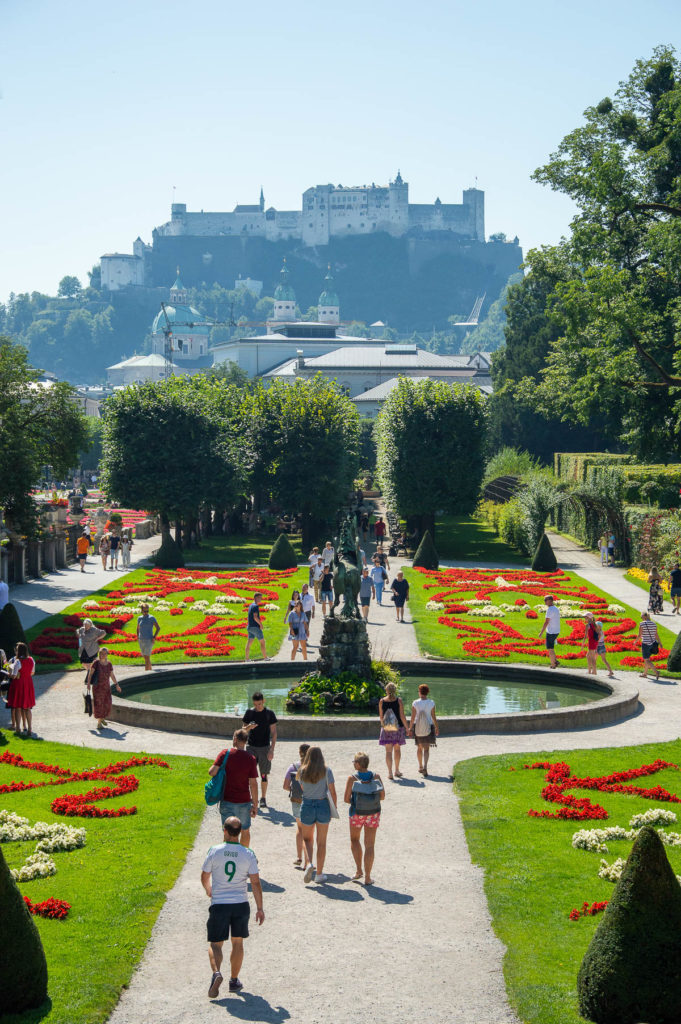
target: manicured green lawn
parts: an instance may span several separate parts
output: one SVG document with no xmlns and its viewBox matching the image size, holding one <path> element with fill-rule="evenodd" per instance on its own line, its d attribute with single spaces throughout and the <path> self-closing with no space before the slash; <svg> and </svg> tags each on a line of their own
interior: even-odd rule
<svg viewBox="0 0 681 1024">
<path fill-rule="evenodd" d="M 548 577 L 525 570 L 488 570 L 478 574 L 474 569 L 463 568 L 430 576 L 414 569 L 404 570 L 410 584 L 409 608 L 413 619 L 420 651 L 434 656 L 459 660 L 488 660 L 536 664 L 549 663 L 542 644 L 526 645 L 524 639 L 538 639 L 543 619 L 542 611 L 537 612 L 538 618 L 527 618 L 524 611 L 508 613 L 497 621 L 521 634 L 520 638 L 504 637 L 499 627 L 493 625 L 495 614 L 479 617 L 457 612 L 426 610 L 426 604 L 440 592 L 456 590 L 442 600 L 446 608 L 476 597 L 476 593 L 489 586 L 494 590 L 494 578 L 498 575 L 519 581 L 527 577 L 545 581 L 541 584 L 542 594 L 530 593 L 520 584 L 512 590 L 502 590 L 490 594 L 488 601 L 498 607 L 503 603 L 514 605 L 517 599 L 525 599 L 529 608 L 542 603 L 544 594 L 555 594 L 583 587 L 590 597 L 605 599 L 606 604 L 618 604 L 625 611 L 611 614 L 598 611 L 596 616 L 604 622 L 609 660 L 614 669 L 638 669 L 640 663 L 638 643 L 633 642 L 640 622 L 640 610 L 618 602 L 610 595 L 573 573 L 564 573 L 562 577 Z M 559 641 L 556 648 L 559 661 L 571 667 L 586 667 L 586 656 L 575 656 L 585 646 L 582 639 L 567 643 Z M 665 650 L 671 649 L 676 636 L 658 623 L 659 635 Z M 562 610 L 561 639 L 565 641 L 572 631 L 572 622 L 566 612 Z M 618 635 L 607 636 L 608 629 L 617 630 L 627 618 L 631 628 Z M 484 650 L 473 650 L 472 645 L 476 639 L 492 640 Z M 458 571 L 463 580 L 480 579 L 481 583 L 457 584 L 452 582 Z M 483 633 L 467 632 L 468 627 L 489 632 L 486 638 Z M 621 663 L 623 659 L 638 658 L 634 664 Z M 449 619 L 451 626 L 440 622 L 441 617 Z M 427 589 L 428 583 L 437 583 L 434 587 Z M 536 654 L 531 653 L 532 646 L 538 650 Z M 516 645 L 524 650 L 512 650 Z M 605 669 L 599 662 L 599 672 Z"/>
<path fill-rule="evenodd" d="M 571 848 L 571 838 L 576 830 L 621 825 L 628 829 L 631 816 L 657 806 L 674 811 L 681 817 L 680 806 L 627 795 L 575 789 L 570 793 L 604 807 L 609 815 L 608 821 L 570 821 L 528 817 L 528 809 L 557 811 L 558 805 L 541 800 L 545 770 L 523 770 L 522 765 L 540 761 L 566 761 L 575 775 L 598 777 L 652 763 L 658 758 L 676 764 L 681 763 L 681 740 L 670 743 L 593 751 L 579 750 L 476 758 L 456 764 L 454 773 L 471 859 L 485 870 L 485 891 L 496 934 L 507 947 L 503 968 L 510 1001 L 522 1021 L 528 1024 L 579 1024 L 583 1021 L 577 1010 L 576 979 L 580 963 L 602 915 L 569 920 L 569 912 L 585 903 L 608 900 L 615 886 L 597 876 L 602 856 L 610 863 L 620 857 L 626 860 L 631 847 L 631 841 L 608 841 L 608 854 Z M 661 786 L 673 793 L 681 794 L 678 770 L 667 769 L 642 780 L 632 780 L 645 788 Z M 664 847 L 675 872 L 681 874 L 681 849 Z M 668 831 L 681 831 L 681 823 L 665 826 Z"/>
<path fill-rule="evenodd" d="M 270 552 L 276 537 L 271 534 L 257 534 L 234 534 L 226 536 L 211 536 L 202 540 L 199 547 L 195 547 L 182 551 L 187 564 L 195 563 L 260 565 L 267 564 Z M 289 539 L 301 562 L 306 562 L 308 552 L 303 553 L 301 547 L 301 536 L 297 534 L 290 534 Z"/>
<path fill-rule="evenodd" d="M 262 590 L 266 601 L 278 606 L 278 610 L 263 611 L 262 618 L 268 655 L 276 653 L 287 629 L 283 620 L 290 594 L 308 580 L 308 569 L 277 573 L 264 569 L 218 570 L 194 569 L 184 574 L 192 577 L 182 584 L 182 574 L 141 569 L 116 577 L 103 588 L 32 627 L 27 634 L 39 672 L 81 668 L 74 632 L 83 617 L 89 617 L 102 628 L 109 627 L 118 619 L 118 625 L 104 640 L 114 664 L 143 664 L 135 636 L 138 611 L 133 609 L 127 622 L 122 622 L 118 608 L 124 611 L 125 596 L 137 598 L 131 608 L 136 610 L 142 597 L 149 596 L 151 613 L 158 620 L 161 632 L 154 648 L 153 661 L 157 664 L 218 660 L 242 660 L 245 648 L 247 608 L 255 591 Z M 225 604 L 232 614 L 212 615 L 221 592 L 243 598 L 243 603 Z M 250 657 L 261 658 L 259 644 L 254 642 Z M 198 601 L 207 601 L 208 608 L 196 608 Z M 158 601 L 166 601 L 159 610 Z"/>
<path fill-rule="evenodd" d="M 455 561 L 492 562 L 500 566 L 511 565 L 529 565 L 528 559 L 502 541 L 486 523 L 474 517 L 466 516 L 444 516 L 436 518 L 436 529 L 435 546 L 441 560 Z"/>
<path fill-rule="evenodd" d="M 112 819 L 93 819 L 57 816 L 49 809 L 54 798 L 115 784 L 123 776 L 116 776 L 105 782 L 83 781 L 0 795 L 0 807 L 34 821 L 57 822 L 87 829 L 85 847 L 51 854 L 58 870 L 54 876 L 20 883 L 20 892 L 36 903 L 52 897 L 72 904 L 66 920 L 35 919 L 46 952 L 52 1008 L 45 1016 L 44 1010 L 3 1017 L 3 1024 L 28 1024 L 39 1020 L 51 1024 L 84 1024 L 106 1020 L 140 959 L 168 890 L 172 887 L 194 842 L 205 808 L 202 789 L 207 777 L 207 761 L 186 757 L 164 757 L 170 768 L 146 766 L 124 769 L 140 781 L 135 793 L 94 804 L 98 808 L 138 807 L 138 814 Z M 13 734 L 0 732 L 0 755 L 8 751 L 21 754 L 24 759 L 77 770 L 91 769 L 139 755 L 18 739 Z M 44 782 L 54 777 L 0 762 L 0 785 L 16 782 Z M 20 867 L 36 847 L 34 841 L 2 843 L 2 851 L 11 869 Z M 197 900 L 202 895 L 197 880 Z"/>
</svg>

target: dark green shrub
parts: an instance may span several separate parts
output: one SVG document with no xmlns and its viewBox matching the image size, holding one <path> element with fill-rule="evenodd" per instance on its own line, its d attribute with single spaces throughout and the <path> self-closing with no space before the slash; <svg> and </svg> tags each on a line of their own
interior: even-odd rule
<svg viewBox="0 0 681 1024">
<path fill-rule="evenodd" d="M 651 1024 L 677 1024 L 681 1019 L 681 888 L 666 856 L 662 842 L 654 829 L 646 826 L 640 830 L 612 898 L 584 956 L 577 978 L 580 1014 L 598 1024 L 634 1024 L 645 1021 Z"/>
<path fill-rule="evenodd" d="M 15 645 L 20 642 L 26 643 L 26 637 L 16 609 L 12 603 L 7 603 L 0 613 L 0 649 L 4 650 L 8 656 L 13 655 Z"/>
<path fill-rule="evenodd" d="M 158 567 L 164 569 L 175 569 L 184 567 L 184 559 L 180 548 L 170 532 L 163 533 L 161 547 L 155 552 L 154 559 L 154 564 Z"/>
<path fill-rule="evenodd" d="M 556 570 L 557 566 L 556 558 L 548 538 L 544 532 L 537 545 L 531 565 L 532 570 L 538 572 L 552 572 Z"/>
<path fill-rule="evenodd" d="M 413 560 L 413 566 L 426 568 L 435 570 L 439 568 L 439 557 L 430 533 L 427 529 L 424 533 Z"/>
<path fill-rule="evenodd" d="M 288 696 L 290 702 L 295 695 L 306 694 L 313 698 L 304 713 L 320 714 L 326 711 L 336 713 L 343 708 L 334 707 L 326 697 L 332 695 L 342 694 L 347 698 L 345 706 L 354 709 L 371 709 L 377 707 L 378 701 L 384 696 L 387 683 L 392 682 L 399 688 L 401 681 L 401 675 L 387 663 L 382 661 L 372 661 L 368 678 L 351 671 L 344 671 L 333 677 L 324 676 L 318 671 L 310 672 L 303 676 L 298 684 L 290 688 Z"/>
<path fill-rule="evenodd" d="M 681 672 L 681 634 L 678 634 L 676 638 L 670 653 L 667 659 L 667 669 L 672 672 Z"/>
<path fill-rule="evenodd" d="M 47 999 L 47 964 L 39 933 L 0 849 L 0 979 L 0 1019 L 6 1014 L 17 1013 L 40 1006 Z"/>
<path fill-rule="evenodd" d="M 294 549 L 285 533 L 281 533 L 276 540 L 271 549 L 268 562 L 269 568 L 273 570 L 283 570 L 293 568 L 297 568 L 298 560 Z"/>
</svg>

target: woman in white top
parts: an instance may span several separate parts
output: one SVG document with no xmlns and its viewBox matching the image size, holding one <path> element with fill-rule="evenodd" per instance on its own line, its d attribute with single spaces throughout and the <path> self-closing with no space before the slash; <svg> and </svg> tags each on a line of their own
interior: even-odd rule
<svg viewBox="0 0 681 1024">
<path fill-rule="evenodd" d="M 650 619 L 648 612 L 641 613 L 641 621 L 638 633 L 638 638 L 641 645 L 641 653 L 644 663 L 644 671 L 641 675 L 642 678 L 647 678 L 647 672 L 654 672 L 656 680 L 659 680 L 659 671 L 653 663 L 651 659 L 653 654 L 658 653 L 659 647 L 659 638 L 657 628 L 657 624 Z"/>
<path fill-rule="evenodd" d="M 418 686 L 419 698 L 413 702 L 410 722 L 408 729 L 408 735 L 414 734 L 419 766 L 418 771 L 427 777 L 430 746 L 436 746 L 436 738 L 439 734 L 439 727 L 436 716 L 434 701 L 428 697 L 429 689 L 428 684 L 422 684 Z"/>
</svg>

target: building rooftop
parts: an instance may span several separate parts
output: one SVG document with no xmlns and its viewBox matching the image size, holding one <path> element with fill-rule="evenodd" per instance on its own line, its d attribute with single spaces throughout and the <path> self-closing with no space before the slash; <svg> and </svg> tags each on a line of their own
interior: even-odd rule
<svg viewBox="0 0 681 1024">
<path fill-rule="evenodd" d="M 469 357 L 457 355 L 453 356 L 445 356 L 418 348 L 414 345 L 368 344 L 364 344 L 340 347 L 331 352 L 305 359 L 305 368 L 325 370 L 358 368 L 362 369 L 377 368 L 381 369 L 394 368 L 399 371 L 401 369 L 429 369 L 465 371 L 469 369 Z M 475 367 L 470 367 L 471 376 L 475 371 Z"/>
<path fill-rule="evenodd" d="M 165 367 L 166 361 L 164 357 L 159 354 L 154 353 L 148 354 L 136 355 L 106 368 L 112 370 L 134 368 L 148 368 Z M 181 368 L 175 364 L 171 363 L 171 368 L 175 370 L 180 370 Z"/>
</svg>

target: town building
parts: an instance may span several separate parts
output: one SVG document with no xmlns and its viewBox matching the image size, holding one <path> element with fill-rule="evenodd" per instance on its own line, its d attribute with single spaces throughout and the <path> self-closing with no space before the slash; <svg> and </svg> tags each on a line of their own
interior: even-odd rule
<svg viewBox="0 0 681 1024">
<path fill-rule="evenodd" d="M 112 387 L 125 386 L 136 383 L 155 382 L 162 380 L 169 375 L 181 375 L 186 372 L 186 368 L 172 362 L 168 362 L 163 356 L 155 353 L 132 356 L 111 366 L 107 367 L 107 380 Z"/>
<path fill-rule="evenodd" d="M 212 323 L 188 303 L 187 291 L 182 283 L 178 266 L 176 280 L 169 292 L 169 303 L 165 304 L 154 319 L 151 330 L 152 342 L 152 351 L 163 356 L 167 351 L 167 336 L 170 343 L 171 357 L 181 363 L 195 363 L 208 358 L 209 340 Z M 169 338 L 166 332 L 170 332 Z"/>
</svg>

